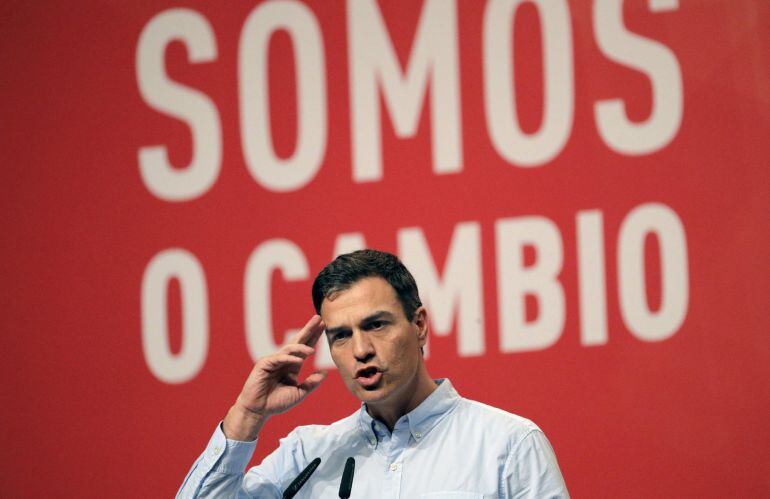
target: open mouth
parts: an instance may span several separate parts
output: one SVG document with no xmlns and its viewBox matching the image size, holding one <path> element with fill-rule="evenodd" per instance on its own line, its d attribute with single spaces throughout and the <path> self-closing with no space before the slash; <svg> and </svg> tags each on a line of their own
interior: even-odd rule
<svg viewBox="0 0 770 499">
<path fill-rule="evenodd" d="M 376 387 L 382 377 L 382 372 L 375 367 L 366 367 L 368 368 L 361 369 L 357 371 L 355 379 L 357 383 L 366 389 L 372 389 Z"/>
</svg>

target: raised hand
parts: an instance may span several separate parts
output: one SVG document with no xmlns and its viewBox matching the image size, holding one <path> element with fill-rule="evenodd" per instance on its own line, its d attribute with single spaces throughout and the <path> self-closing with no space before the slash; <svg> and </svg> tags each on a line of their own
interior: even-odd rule
<svg viewBox="0 0 770 499">
<path fill-rule="evenodd" d="M 300 383 L 298 376 L 304 360 L 315 352 L 314 346 L 323 332 L 325 327 L 319 315 L 314 315 L 289 343 L 273 354 L 262 358 L 257 361 L 248 377 L 240 394 L 225 418 L 223 425 L 226 438 L 245 441 L 256 439 L 260 430 L 269 417 L 286 411 L 299 403 L 325 379 L 326 372 L 314 372 Z"/>
</svg>

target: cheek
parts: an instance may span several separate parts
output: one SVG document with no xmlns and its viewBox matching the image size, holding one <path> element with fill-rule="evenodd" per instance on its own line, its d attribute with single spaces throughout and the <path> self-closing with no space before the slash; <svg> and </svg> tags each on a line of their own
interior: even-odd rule
<svg viewBox="0 0 770 499">
<path fill-rule="evenodd" d="M 401 367 L 406 367 L 416 363 L 415 351 L 420 348 L 419 347 L 416 337 L 404 336 L 400 341 L 394 344 L 394 348 L 392 349 L 391 360 L 393 364 L 403 366 Z"/>
<path fill-rule="evenodd" d="M 332 348 L 330 345 L 330 353 L 333 361 L 339 373 L 343 379 L 349 379 L 351 376 L 351 370 L 345 361 L 350 357 L 345 355 L 344 348 Z"/>
</svg>

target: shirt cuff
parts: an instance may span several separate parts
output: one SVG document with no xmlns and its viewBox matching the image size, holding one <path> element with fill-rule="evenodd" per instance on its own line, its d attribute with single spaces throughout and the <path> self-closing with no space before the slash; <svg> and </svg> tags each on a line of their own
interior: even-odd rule
<svg viewBox="0 0 770 499">
<path fill-rule="evenodd" d="M 204 459 L 210 462 L 214 471 L 224 473 L 243 473 L 251 458 L 256 448 L 256 441 L 247 442 L 227 439 L 223 431 L 221 422 L 217 427 L 206 448 L 204 455 Z"/>
</svg>

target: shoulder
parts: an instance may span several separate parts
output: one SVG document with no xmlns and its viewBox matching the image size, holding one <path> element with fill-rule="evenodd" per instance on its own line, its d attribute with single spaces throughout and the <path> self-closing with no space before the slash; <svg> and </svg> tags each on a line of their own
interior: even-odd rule
<svg viewBox="0 0 770 499">
<path fill-rule="evenodd" d="M 346 433 L 356 426 L 358 421 L 358 411 L 344 418 L 329 424 L 324 425 L 320 424 L 304 425 L 295 427 L 289 434 L 302 437 L 306 437 L 328 436 Z"/>
<path fill-rule="evenodd" d="M 344 418 L 327 425 L 322 425 L 318 424 L 299 426 L 290 432 L 285 439 L 280 440 L 282 445 L 292 443 L 312 452 L 321 452 L 325 448 L 329 448 L 343 445 L 346 441 L 350 440 L 353 435 L 357 434 L 357 430 L 359 423 L 359 414 L 357 410 L 356 412 Z"/>
<path fill-rule="evenodd" d="M 529 436 L 534 433 L 542 434 L 541 430 L 534 422 L 529 419 L 483 403 L 465 398 L 461 398 L 456 408 L 456 419 L 471 422 L 478 430 L 489 436 L 499 438 L 503 435 L 507 435 L 508 445 L 510 450 L 516 447 Z"/>
<path fill-rule="evenodd" d="M 532 421 L 526 418 L 492 406 L 476 401 L 461 397 L 457 409 L 464 415 L 470 417 L 477 421 L 482 421 L 495 427 L 494 429 L 505 428 L 518 432 L 528 432 L 541 429 Z"/>
</svg>

